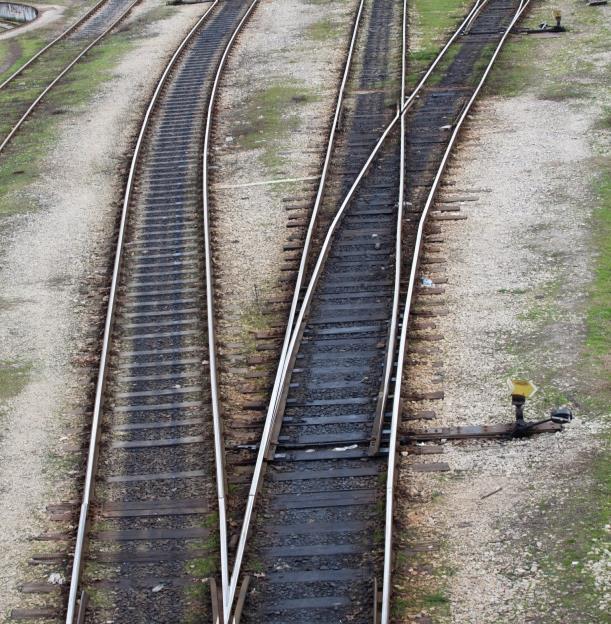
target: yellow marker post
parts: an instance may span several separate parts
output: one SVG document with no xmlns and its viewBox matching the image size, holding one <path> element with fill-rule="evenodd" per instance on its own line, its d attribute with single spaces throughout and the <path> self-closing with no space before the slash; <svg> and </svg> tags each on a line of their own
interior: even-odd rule
<svg viewBox="0 0 611 624">
<path fill-rule="evenodd" d="M 525 427 L 524 416 L 524 406 L 526 399 L 531 397 L 537 392 L 537 387 L 529 380 L 518 378 L 510 378 L 506 381 L 511 392 L 512 403 L 515 407 L 516 413 L 516 425 L 519 430 Z"/>
<path fill-rule="evenodd" d="M 516 395 L 524 398 L 525 399 L 532 397 L 536 393 L 538 389 L 531 381 L 525 379 L 517 378 L 508 378 L 507 383 L 509 388 L 512 396 Z"/>
</svg>

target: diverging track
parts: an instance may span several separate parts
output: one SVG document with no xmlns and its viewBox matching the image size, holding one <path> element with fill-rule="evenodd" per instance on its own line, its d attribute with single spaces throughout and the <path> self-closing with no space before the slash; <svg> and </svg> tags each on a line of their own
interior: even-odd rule
<svg viewBox="0 0 611 624">
<path fill-rule="evenodd" d="M 227 576 L 222 449 L 215 391 L 213 350 L 208 347 L 214 328 L 208 309 L 212 292 L 206 196 L 206 152 L 213 94 L 228 49 L 257 1 L 226 0 L 213 4 L 176 53 L 162 77 L 145 118 L 132 163 L 125 197 L 110 295 L 94 413 L 86 480 L 70 590 L 67 621 L 103 622 L 109 619 L 124 623 L 208 621 L 212 619 L 208 580 L 220 566 L 224 580 Z"/>
<path fill-rule="evenodd" d="M 381 572 L 382 534 L 379 530 L 385 492 L 379 486 L 386 467 L 382 458 L 366 459 L 383 367 L 384 349 L 388 335 L 387 319 L 391 313 L 396 226 L 396 208 L 400 185 L 400 135 L 396 131 L 385 147 L 378 167 L 367 177 L 338 234 L 317 287 L 317 296 L 310 309 L 288 391 L 281 429 L 269 453 L 270 462 L 255 527 L 256 542 L 248 553 L 246 566 L 254 575 L 242 619 L 246 622 L 370 622 L 374 609 L 374 580 Z M 396 110 L 401 94 L 403 5 L 389 0 L 365 1 L 363 23 L 358 34 L 354 65 L 348 79 L 341 127 L 333 150 L 320 206 L 320 220 L 313 229 L 312 248 L 319 249 L 324 237 L 324 224 L 334 216 L 343 198 Z M 311 274 L 313 261 L 303 268 Z"/>
<path fill-rule="evenodd" d="M 371 111 L 355 105 L 346 116 L 334 166 L 341 176 L 329 175 L 327 201 L 333 202 L 337 213 L 317 256 L 308 261 L 310 280 L 304 295 L 298 293 L 300 306 L 282 358 L 261 447 L 238 552 L 252 576 L 243 617 L 246 622 L 361 622 L 378 621 L 376 587 L 383 585 L 381 622 L 388 623 L 392 559 L 392 506 L 396 434 L 400 417 L 400 383 L 407 330 L 400 322 L 399 301 L 405 301 L 405 318 L 409 318 L 409 306 L 425 218 L 459 123 L 476 94 L 489 59 L 485 55 L 502 42 L 523 5 L 519 0 L 491 0 L 478 3 L 452 39 L 454 58 L 445 69 L 436 71 L 434 86 L 428 87 L 429 72 L 418 88 L 419 100 L 410 95 L 368 162 L 365 177 L 359 148 L 372 146 L 358 135 L 367 126 L 369 116 L 378 115 L 382 126 L 386 125 L 380 102 Z M 342 182 L 342 168 L 360 176 L 340 205 L 332 190 L 340 189 L 340 201 L 347 189 Z M 382 12 L 371 12 L 376 37 L 390 30 Z M 403 134 L 398 131 L 406 111 L 414 107 Z M 405 167 L 400 170 L 402 135 L 406 144 Z M 251 515 L 259 489 L 258 513 L 251 527 Z M 371 84 L 355 95 L 371 95 Z M 246 551 L 249 530 L 254 536 Z M 407 194 L 403 219 L 403 192 Z M 460 37 L 466 23 L 469 32 Z"/>
</svg>

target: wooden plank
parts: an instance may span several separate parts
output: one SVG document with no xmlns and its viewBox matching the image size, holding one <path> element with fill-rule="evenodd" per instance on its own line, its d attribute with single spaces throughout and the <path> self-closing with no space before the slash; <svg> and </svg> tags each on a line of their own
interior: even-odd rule
<svg viewBox="0 0 611 624">
<path fill-rule="evenodd" d="M 95 561 L 103 563 L 124 563 L 128 562 L 135 563 L 153 563 L 167 561 L 182 561 L 196 559 L 208 556 L 210 552 L 205 549 L 194 549 L 181 551 L 176 550 L 160 551 L 135 551 L 113 552 L 105 552 L 91 553 L 90 558 Z"/>
<path fill-rule="evenodd" d="M 136 529 L 114 530 L 95 532 L 91 536 L 93 540 L 115 541 L 150 540 L 185 539 L 206 538 L 209 534 L 209 530 L 203 527 L 189 527 L 180 529 L 164 528 L 150 528 Z"/>
<path fill-rule="evenodd" d="M 44 582 L 32 582 L 28 583 L 24 583 L 17 588 L 23 593 L 32 594 L 47 594 L 59 592 L 64 588 L 60 585 Z"/>
<path fill-rule="evenodd" d="M 37 619 L 56 619 L 60 617 L 60 610 L 54 607 L 43 607 L 41 608 L 20 608 L 12 610 L 10 616 L 11 620 L 19 621 Z"/>
</svg>

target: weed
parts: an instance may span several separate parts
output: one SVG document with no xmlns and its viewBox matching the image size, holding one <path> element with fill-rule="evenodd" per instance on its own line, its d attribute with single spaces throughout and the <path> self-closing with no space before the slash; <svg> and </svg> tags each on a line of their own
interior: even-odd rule
<svg viewBox="0 0 611 624">
<path fill-rule="evenodd" d="M 0 361 L 0 402 L 8 400 L 18 395 L 27 384 L 30 378 L 33 364 L 13 361 Z"/>
<path fill-rule="evenodd" d="M 468 3 L 463 0 L 440 0 L 434 3 L 423 0 L 415 0 L 409 5 L 410 17 L 410 30 L 411 34 L 410 51 L 408 58 L 408 74 L 406 78 L 407 86 L 414 87 L 422 73 L 432 62 L 441 48 L 446 34 L 458 21 Z M 452 55 L 457 52 L 452 51 Z"/>
<path fill-rule="evenodd" d="M 611 345 L 611 246 L 609 242 L 611 238 L 611 167 L 605 171 L 596 182 L 596 188 L 599 201 L 599 206 L 594 216 L 595 228 L 595 243 L 599 251 L 593 286 L 591 292 L 591 303 L 589 307 L 587 318 L 587 346 L 591 353 L 597 357 L 608 356 Z"/>
<path fill-rule="evenodd" d="M 300 123 L 300 118 L 295 112 L 295 108 L 304 103 L 311 102 L 317 98 L 300 82 L 289 80 L 287 81 L 277 81 L 265 88 L 254 93 L 245 104 L 241 111 L 241 119 L 245 120 L 237 134 L 241 146 L 247 149 L 263 149 L 260 158 L 265 167 L 273 174 L 278 173 L 284 163 L 284 159 L 280 152 L 281 146 L 288 132 L 297 130 Z"/>
<path fill-rule="evenodd" d="M 316 41 L 325 41 L 336 38 L 339 32 L 339 25 L 334 21 L 328 18 L 324 18 L 309 26 L 307 30 L 307 36 Z"/>
</svg>

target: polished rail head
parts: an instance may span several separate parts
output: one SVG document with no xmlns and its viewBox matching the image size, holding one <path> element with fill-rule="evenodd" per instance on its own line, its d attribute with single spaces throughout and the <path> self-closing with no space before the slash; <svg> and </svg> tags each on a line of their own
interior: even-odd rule
<svg viewBox="0 0 611 624">
<path fill-rule="evenodd" d="M 392 546 L 394 502 L 394 487 L 400 406 L 401 381 L 407 338 L 407 329 L 413 293 L 424 226 L 439 185 L 444 170 L 462 125 L 474 102 L 479 94 L 499 53 L 511 31 L 531 0 L 521 0 L 514 16 L 498 44 L 473 94 L 463 110 L 455 127 L 426 201 L 418 227 L 415 249 L 410 270 L 410 276 L 403 310 L 403 321 L 401 331 L 392 409 L 391 432 L 389 443 L 385 520 L 385 545 L 383 579 L 381 624 L 390 624 L 390 605 L 392 566 Z"/>
<path fill-rule="evenodd" d="M 85 480 L 77 534 L 66 616 L 66 624 L 73 624 L 76 611 L 80 578 L 85 547 L 89 513 L 89 506 L 93 495 L 100 433 L 100 420 L 107 369 L 107 361 L 110 348 L 111 333 L 114 320 L 114 314 L 128 212 L 134 184 L 136 168 L 151 117 L 164 85 L 177 60 L 187 44 L 220 0 L 214 1 L 185 37 L 166 66 L 150 101 L 142 123 L 132 158 L 123 203 L 106 317 L 95 398 Z"/>
</svg>

